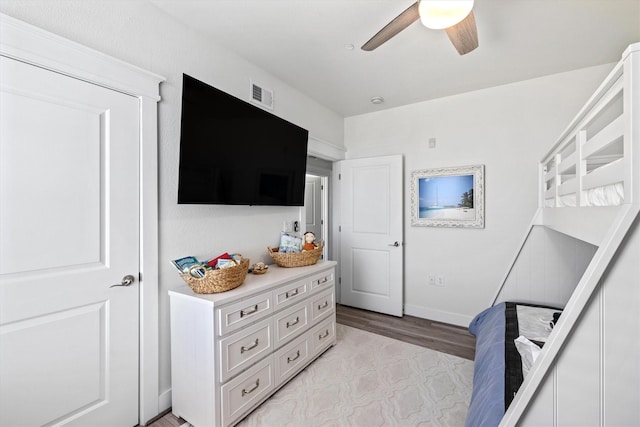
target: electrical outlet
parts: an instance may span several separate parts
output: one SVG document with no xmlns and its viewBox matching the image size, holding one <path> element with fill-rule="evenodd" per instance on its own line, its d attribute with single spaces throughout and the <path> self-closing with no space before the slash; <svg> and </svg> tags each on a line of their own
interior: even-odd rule
<svg viewBox="0 0 640 427">
<path fill-rule="evenodd" d="M 446 286 L 445 285 L 445 279 L 443 275 L 438 275 L 437 278 L 437 286 L 442 287 Z"/>
<path fill-rule="evenodd" d="M 428 284 L 431 286 L 436 286 L 436 276 L 434 275 L 428 275 Z"/>
</svg>

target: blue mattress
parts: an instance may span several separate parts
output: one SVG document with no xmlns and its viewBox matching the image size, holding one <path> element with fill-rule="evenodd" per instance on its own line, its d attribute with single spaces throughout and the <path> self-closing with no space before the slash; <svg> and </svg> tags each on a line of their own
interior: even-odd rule
<svg viewBox="0 0 640 427">
<path fill-rule="evenodd" d="M 466 427 L 489 427 L 498 425 L 505 412 L 505 334 L 506 322 L 505 317 L 506 303 L 500 303 L 479 313 L 470 323 L 469 330 L 476 338 L 476 348 L 474 368 L 473 388 L 471 400 L 466 421 Z"/>
<path fill-rule="evenodd" d="M 503 302 L 481 312 L 470 323 L 469 330 L 476 338 L 476 348 L 472 397 L 466 420 L 466 427 L 489 427 L 498 426 L 503 416 L 524 380 L 522 368 L 522 361 L 514 341 L 520 334 L 518 322 L 518 306 L 538 307 L 544 309 L 545 316 L 549 314 L 549 310 L 555 311 L 553 318 L 554 322 L 560 314 L 561 309 L 544 305 L 508 302 Z M 535 342 L 541 347 L 543 342 Z"/>
</svg>

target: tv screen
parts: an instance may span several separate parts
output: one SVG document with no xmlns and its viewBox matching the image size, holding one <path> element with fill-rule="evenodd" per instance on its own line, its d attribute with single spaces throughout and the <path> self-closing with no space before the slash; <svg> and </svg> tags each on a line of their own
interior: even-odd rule
<svg viewBox="0 0 640 427">
<path fill-rule="evenodd" d="M 279 206 L 302 206 L 304 202 L 308 131 L 249 103 L 184 74 L 183 79 L 178 194 L 178 204 L 274 205 Z"/>
</svg>

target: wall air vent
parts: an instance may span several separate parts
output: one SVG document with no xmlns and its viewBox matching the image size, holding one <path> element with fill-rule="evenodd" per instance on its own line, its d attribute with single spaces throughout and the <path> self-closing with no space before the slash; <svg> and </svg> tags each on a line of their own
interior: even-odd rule
<svg viewBox="0 0 640 427">
<path fill-rule="evenodd" d="M 257 104 L 262 107 L 273 111 L 273 106 L 274 100 L 273 91 L 265 88 L 255 82 L 251 82 L 251 92 L 250 96 L 253 103 Z"/>
</svg>

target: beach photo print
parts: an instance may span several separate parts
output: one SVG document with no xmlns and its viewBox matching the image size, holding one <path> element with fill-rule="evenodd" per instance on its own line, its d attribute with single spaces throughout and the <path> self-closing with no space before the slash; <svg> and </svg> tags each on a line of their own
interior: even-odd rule
<svg viewBox="0 0 640 427">
<path fill-rule="evenodd" d="M 484 165 L 476 165 L 472 166 L 438 168 L 413 171 L 411 177 L 411 221 L 413 226 L 453 227 L 468 228 L 484 228 Z"/>
</svg>

